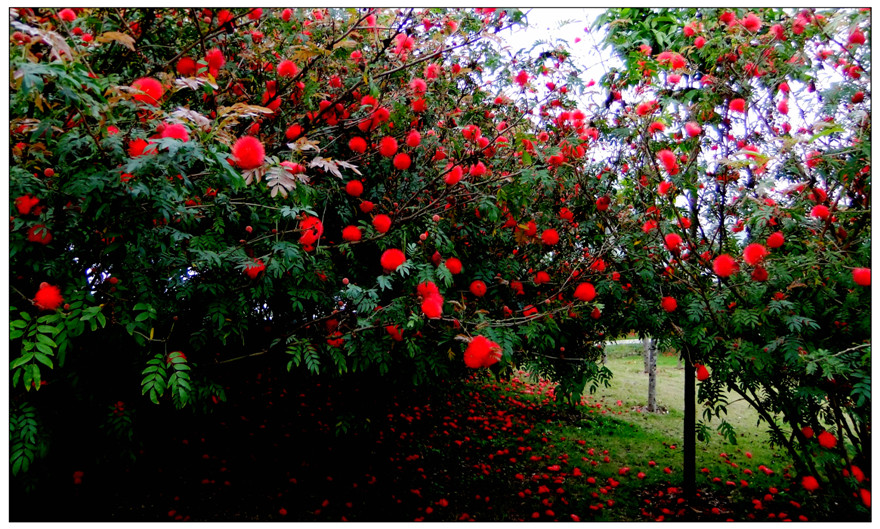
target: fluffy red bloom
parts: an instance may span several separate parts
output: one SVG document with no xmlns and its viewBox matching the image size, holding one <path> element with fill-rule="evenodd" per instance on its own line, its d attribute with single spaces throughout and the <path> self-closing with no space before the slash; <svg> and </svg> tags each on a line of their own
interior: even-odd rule
<svg viewBox="0 0 880 529">
<path fill-rule="evenodd" d="M 698 123 L 694 122 L 687 122 L 685 125 L 685 129 L 687 133 L 690 137 L 694 137 L 699 135 L 702 131 L 701 127 Z"/>
<path fill-rule="evenodd" d="M 767 238 L 767 246 L 773 249 L 781 247 L 784 243 L 784 235 L 780 232 L 775 232 Z"/>
<path fill-rule="evenodd" d="M 438 294 L 427 296 L 422 302 L 421 307 L 423 313 L 430 319 L 439 319 L 442 315 L 443 298 Z"/>
<path fill-rule="evenodd" d="M 406 143 L 409 147 L 414 148 L 419 147 L 421 140 L 421 135 L 417 130 L 413 130 L 406 136 Z"/>
<path fill-rule="evenodd" d="M 389 325 L 385 327 L 387 333 L 396 341 L 402 341 L 403 338 L 399 328 L 399 326 L 393 325 Z"/>
<path fill-rule="evenodd" d="M 419 97 L 425 94 L 427 88 L 427 84 L 423 79 L 419 78 L 414 78 L 409 84 L 410 89 L 413 91 L 415 96 Z"/>
<path fill-rule="evenodd" d="M 748 245 L 744 250 L 743 254 L 743 258 L 746 263 L 753 266 L 759 265 L 769 253 L 763 245 L 756 243 Z"/>
<path fill-rule="evenodd" d="M 673 183 L 664 181 L 659 183 L 658 188 L 658 192 L 661 196 L 665 196 L 673 187 Z"/>
<path fill-rule="evenodd" d="M 342 236 L 344 240 L 349 241 L 357 241 L 361 239 L 362 234 L 360 229 L 355 226 L 351 225 L 344 228 L 342 232 Z"/>
<path fill-rule="evenodd" d="M 137 157 L 146 154 L 155 154 L 156 150 L 155 146 L 149 147 L 153 143 L 141 138 L 137 138 L 129 143 L 128 153 L 132 157 Z"/>
<path fill-rule="evenodd" d="M 294 140 L 299 137 L 302 133 L 303 129 L 299 124 L 293 124 L 285 130 L 285 135 L 286 139 L 290 140 Z"/>
<path fill-rule="evenodd" d="M 805 476 L 802 480 L 802 485 L 805 490 L 811 492 L 819 488 L 819 484 L 815 477 L 811 476 Z"/>
<path fill-rule="evenodd" d="M 674 175 L 678 174 L 679 169 L 677 161 L 675 155 L 671 151 L 667 149 L 663 149 L 657 153 L 658 159 L 663 166 L 670 175 Z"/>
<path fill-rule="evenodd" d="M 439 289 L 435 283 L 430 281 L 425 282 L 417 284 L 417 291 L 420 296 L 424 298 L 431 297 L 431 296 L 440 295 Z"/>
<path fill-rule="evenodd" d="M 351 150 L 357 153 L 364 153 L 366 149 L 367 145 L 365 140 L 360 137 L 354 137 L 350 140 L 348 145 Z"/>
<path fill-rule="evenodd" d="M 487 287 L 484 281 L 478 280 L 474 280 L 471 284 L 469 288 L 471 293 L 478 297 L 484 296 L 487 290 Z"/>
<path fill-rule="evenodd" d="M 541 237 L 543 243 L 549 245 L 554 245 L 559 242 L 559 237 L 558 232 L 554 229 L 550 228 L 543 231 Z"/>
<path fill-rule="evenodd" d="M 359 208 L 363 213 L 368 213 L 372 211 L 374 207 L 374 204 L 370 201 L 364 201 L 360 203 Z"/>
<path fill-rule="evenodd" d="M 219 69 L 225 65 L 226 60 L 221 50 L 217 48 L 213 48 L 206 53 L 205 60 L 208 66 L 212 73 L 216 73 Z"/>
<path fill-rule="evenodd" d="M 22 215 L 26 215 L 30 214 L 31 210 L 39 203 L 39 199 L 29 194 L 22 196 L 15 199 L 15 205 L 18 211 Z"/>
<path fill-rule="evenodd" d="M 460 181 L 462 177 L 463 171 L 462 166 L 456 165 L 444 176 L 444 180 L 447 185 L 454 185 Z"/>
<path fill-rule="evenodd" d="M 288 60 L 282 60 L 277 67 L 277 72 L 279 77 L 283 77 L 288 78 L 295 76 L 298 72 L 298 68 L 292 61 Z"/>
<path fill-rule="evenodd" d="M 496 363 L 501 359 L 502 353 L 502 349 L 500 345 L 482 336 L 477 335 L 473 338 L 466 349 L 464 355 L 464 361 L 466 366 L 470 368 L 477 369 L 483 367 L 488 367 Z"/>
<path fill-rule="evenodd" d="M 674 312 L 677 308 L 677 302 L 675 298 L 670 296 L 662 297 L 661 304 L 662 308 L 667 312 Z"/>
<path fill-rule="evenodd" d="M 165 127 L 161 134 L 161 138 L 175 138 L 185 142 L 189 141 L 189 136 L 187 128 L 181 124 L 170 124 Z"/>
<path fill-rule="evenodd" d="M 710 376 L 708 369 L 704 365 L 700 364 L 696 364 L 697 372 L 696 376 L 699 381 L 703 381 L 707 380 Z"/>
<path fill-rule="evenodd" d="M 27 237 L 29 242 L 34 242 L 46 245 L 50 243 L 52 239 L 52 235 L 43 224 L 36 224 L 29 229 Z"/>
<path fill-rule="evenodd" d="M 650 220 L 646 221 L 641 230 L 645 233 L 649 233 L 654 230 L 658 228 L 658 224 L 656 220 Z"/>
<path fill-rule="evenodd" d="M 243 169 L 254 169 L 261 166 L 264 162 L 265 152 L 264 146 L 258 139 L 251 136 L 244 136 L 236 141 L 232 148 L 232 155 L 235 160 L 237 166 Z"/>
<path fill-rule="evenodd" d="M 682 239 L 678 234 L 674 233 L 670 233 L 664 236 L 665 243 L 668 250 L 673 251 L 678 250 L 679 247 L 682 241 Z"/>
<path fill-rule="evenodd" d="M 752 272 L 751 276 L 754 281 L 762 282 L 767 280 L 769 276 L 768 272 L 765 268 L 761 266 L 757 266 Z"/>
<path fill-rule="evenodd" d="M 190 57 L 183 57 L 177 62 L 176 69 L 179 75 L 188 76 L 195 74 L 198 69 L 198 67 L 194 59 Z"/>
<path fill-rule="evenodd" d="M 459 258 L 451 257 L 446 260 L 445 264 L 448 270 L 454 275 L 456 275 L 460 273 L 462 269 L 462 264 Z"/>
<path fill-rule="evenodd" d="M 162 97 L 164 93 L 164 89 L 159 81 L 153 78 L 145 77 L 136 80 L 132 83 L 131 88 L 142 93 L 137 93 L 133 95 L 133 98 L 138 101 L 152 105 L 156 105 Z"/>
<path fill-rule="evenodd" d="M 358 180 L 353 180 L 346 183 L 345 190 L 348 195 L 355 197 L 359 197 L 363 192 L 363 184 Z"/>
<path fill-rule="evenodd" d="M 703 36 L 699 36 L 695 39 L 694 44 L 697 49 L 701 49 L 705 44 L 706 40 Z"/>
<path fill-rule="evenodd" d="M 54 311 L 64 303 L 59 287 L 43 282 L 41 285 L 33 300 L 35 306 L 43 310 L 47 310 Z"/>
<path fill-rule="evenodd" d="M 871 282 L 871 272 L 870 268 L 855 268 L 852 272 L 853 279 L 856 284 L 860 286 L 870 286 Z"/>
<path fill-rule="evenodd" d="M 483 162 L 478 162 L 471 166 L 469 170 L 470 175 L 478 177 L 483 176 L 487 172 L 487 168 Z"/>
<path fill-rule="evenodd" d="M 823 205 L 816 205 L 811 209 L 810 216 L 813 217 L 823 219 L 823 220 L 828 218 L 830 214 L 828 207 Z"/>
<path fill-rule="evenodd" d="M 605 211 L 609 208 L 610 204 L 610 198 L 606 196 L 601 196 L 596 201 L 596 206 L 598 211 Z"/>
<path fill-rule="evenodd" d="M 522 69 L 514 78 L 514 82 L 520 86 L 523 87 L 528 83 L 529 79 L 528 73 Z"/>
<path fill-rule="evenodd" d="M 590 283 L 580 283 L 575 290 L 574 297 L 582 301 L 588 302 L 593 300 L 596 296 L 596 292 L 594 286 Z"/>
<path fill-rule="evenodd" d="M 243 271 L 246 275 L 252 279 L 256 279 L 259 274 L 265 269 L 264 263 L 259 259 L 255 259 L 252 263 L 248 263 Z"/>
<path fill-rule="evenodd" d="M 394 248 L 385 251 L 382 255 L 380 259 L 381 266 L 387 271 L 391 272 L 396 271 L 398 267 L 402 265 L 406 260 L 405 254 L 401 250 Z"/>
<path fill-rule="evenodd" d="M 868 489 L 860 488 L 860 497 L 863 503 L 866 507 L 870 509 L 871 505 L 871 493 Z"/>
<path fill-rule="evenodd" d="M 848 43 L 852 44 L 859 45 L 865 44 L 866 40 L 864 33 L 859 28 L 855 28 L 849 36 L 848 39 Z"/>
<path fill-rule="evenodd" d="M 737 271 L 738 267 L 736 262 L 729 254 L 722 254 L 715 259 L 713 263 L 713 270 L 719 277 L 728 277 Z"/>
<path fill-rule="evenodd" d="M 788 114 L 789 110 L 787 99 L 781 99 L 778 104 L 777 107 L 778 111 L 782 114 Z"/>
<path fill-rule="evenodd" d="M 411 163 L 411 159 L 409 155 L 405 153 L 397 153 L 394 157 L 392 162 L 395 168 L 402 171 L 409 169 Z"/>
<path fill-rule="evenodd" d="M 310 216 L 300 221 L 299 226 L 301 233 L 299 241 L 302 244 L 306 246 L 310 246 L 316 243 L 323 233 L 323 225 L 317 217 Z"/>
<path fill-rule="evenodd" d="M 543 271 L 539 271 L 536 275 L 534 280 L 537 285 L 548 283 L 550 280 L 549 274 L 547 272 Z"/>
<path fill-rule="evenodd" d="M 217 19 L 218 25 L 226 24 L 232 22 L 234 18 L 234 16 L 229 10 L 223 9 L 217 13 Z"/>
<path fill-rule="evenodd" d="M 389 229 L 391 225 L 391 218 L 384 214 L 380 214 L 375 216 L 372 222 L 373 225 L 376 230 L 381 233 L 386 233 Z"/>
<path fill-rule="evenodd" d="M 58 14 L 59 18 L 64 21 L 68 22 L 72 22 L 77 18 L 75 13 L 72 9 L 66 8 L 61 10 Z"/>
<path fill-rule="evenodd" d="M 818 435 L 817 439 L 820 445 L 821 446 L 827 449 L 835 448 L 837 441 L 832 433 L 824 431 Z"/>
<path fill-rule="evenodd" d="M 802 434 L 808 439 L 812 438 L 814 434 L 814 432 L 812 428 L 808 426 L 807 426 L 801 429 Z"/>
<path fill-rule="evenodd" d="M 729 106 L 730 110 L 737 112 L 745 112 L 745 100 L 741 98 L 737 98 L 730 101 Z"/>
<path fill-rule="evenodd" d="M 760 30 L 762 23 L 760 19 L 753 13 L 750 13 L 741 20 L 741 25 L 747 30 L 754 33 Z"/>
<path fill-rule="evenodd" d="M 385 157 L 389 158 L 393 156 L 397 151 L 398 147 L 397 141 L 392 137 L 387 136 L 380 139 L 379 150 L 380 154 Z"/>
</svg>

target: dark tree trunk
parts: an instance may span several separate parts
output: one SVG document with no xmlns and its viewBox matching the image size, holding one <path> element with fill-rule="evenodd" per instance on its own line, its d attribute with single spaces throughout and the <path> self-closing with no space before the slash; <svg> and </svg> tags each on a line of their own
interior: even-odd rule
<svg viewBox="0 0 880 529">
<path fill-rule="evenodd" d="M 683 441 L 683 491 L 685 499 L 692 503 L 696 496 L 696 452 L 695 448 L 696 440 L 696 417 L 695 372 L 688 348 L 683 351 L 684 361 L 684 408 Z"/>
</svg>

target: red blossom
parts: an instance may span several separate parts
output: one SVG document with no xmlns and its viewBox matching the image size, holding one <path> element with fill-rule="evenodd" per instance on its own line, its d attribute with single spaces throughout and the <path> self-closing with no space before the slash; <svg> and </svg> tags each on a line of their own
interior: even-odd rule
<svg viewBox="0 0 880 529">
<path fill-rule="evenodd" d="M 159 81 L 153 78 L 145 77 L 135 80 L 131 85 L 132 89 L 141 93 L 136 93 L 132 96 L 135 100 L 155 106 L 162 97 L 164 93 L 164 89 Z"/>
<path fill-rule="evenodd" d="M 576 288 L 574 295 L 574 297 L 582 301 L 588 302 L 593 300 L 596 296 L 596 292 L 594 286 L 590 283 L 580 283 Z"/>
<path fill-rule="evenodd" d="M 28 242 L 34 242 L 47 245 L 51 242 L 53 237 L 44 224 L 36 224 L 29 229 L 27 233 Z"/>
<path fill-rule="evenodd" d="M 728 277 L 737 271 L 738 267 L 736 262 L 729 254 L 722 254 L 715 259 L 713 263 L 713 270 L 719 277 Z"/>
<path fill-rule="evenodd" d="M 745 111 L 745 100 L 741 98 L 736 98 L 730 101 L 729 106 L 730 110 L 741 113 Z"/>
<path fill-rule="evenodd" d="M 176 67 L 176 71 L 181 75 L 186 76 L 190 76 L 197 73 L 198 67 L 194 59 L 187 56 L 180 59 L 177 63 Z"/>
<path fill-rule="evenodd" d="M 811 476 L 805 476 L 802 480 L 802 484 L 803 488 L 809 492 L 812 492 L 819 488 L 819 484 L 815 477 Z"/>
<path fill-rule="evenodd" d="M 662 297 L 661 305 L 663 309 L 667 312 L 674 312 L 677 308 L 677 302 L 675 298 L 670 296 Z"/>
<path fill-rule="evenodd" d="M 500 345 L 482 336 L 477 335 L 473 338 L 466 349 L 464 355 L 465 366 L 475 369 L 483 367 L 488 367 L 498 362 L 501 358 L 502 354 L 502 350 Z"/>
<path fill-rule="evenodd" d="M 43 310 L 54 311 L 64 303 L 59 287 L 42 282 L 33 300 L 35 306 Z"/>
<path fill-rule="evenodd" d="M 345 190 L 347 194 L 353 197 L 359 197 L 363 192 L 363 184 L 358 180 L 353 180 L 346 183 Z"/>
<path fill-rule="evenodd" d="M 854 281 L 857 285 L 866 287 L 870 286 L 871 282 L 871 272 L 870 268 L 855 268 L 852 272 L 852 276 Z"/>
<path fill-rule="evenodd" d="M 372 222 L 375 229 L 380 233 L 386 233 L 390 228 L 392 220 L 388 216 L 383 214 L 380 214 L 375 216 Z"/>
<path fill-rule="evenodd" d="M 543 243 L 547 245 L 555 245 L 559 240 L 559 236 L 558 232 L 554 229 L 550 228 L 543 231 L 541 237 Z"/>
<path fill-rule="evenodd" d="M 823 448 L 830 449 L 834 448 L 837 444 L 837 440 L 834 435 L 827 431 L 823 431 L 818 435 L 817 439 L 819 443 Z"/>
<path fill-rule="evenodd" d="M 256 279 L 259 274 L 266 268 L 264 264 L 261 259 L 256 259 L 252 262 L 247 264 L 244 270 L 245 274 L 252 279 Z"/>
<path fill-rule="evenodd" d="M 411 164 L 411 159 L 409 155 L 405 153 L 397 153 L 394 157 L 392 162 L 395 168 L 402 171 L 408 170 Z"/>
<path fill-rule="evenodd" d="M 459 258 L 451 257 L 446 260 L 445 264 L 448 270 L 454 275 L 459 274 L 462 270 L 462 264 Z"/>
<path fill-rule="evenodd" d="M 778 248 L 782 246 L 785 242 L 783 234 L 780 232 L 775 232 L 767 238 L 767 246 L 772 249 Z"/>
<path fill-rule="evenodd" d="M 707 380 L 710 376 L 708 369 L 704 365 L 700 364 L 696 364 L 695 366 L 697 370 L 696 376 L 699 381 L 703 381 Z"/>
<path fill-rule="evenodd" d="M 180 124 L 168 124 L 162 131 L 160 136 L 163 138 L 173 138 L 178 139 L 184 142 L 189 141 L 189 134 L 187 129 L 184 125 Z"/>
<path fill-rule="evenodd" d="M 397 141 L 392 137 L 387 136 L 380 139 L 379 150 L 380 154 L 384 157 L 389 158 L 393 156 L 397 152 L 398 146 Z"/>
<path fill-rule="evenodd" d="M 394 248 L 385 251 L 382 255 L 380 259 L 381 266 L 387 271 L 392 272 L 396 271 L 398 267 L 402 265 L 406 260 L 405 254 L 401 250 Z"/>
<path fill-rule="evenodd" d="M 746 263 L 753 266 L 759 265 L 769 253 L 763 245 L 756 243 L 748 245 L 744 250 L 743 254 L 743 258 Z"/>
<path fill-rule="evenodd" d="M 19 214 L 23 215 L 27 215 L 31 213 L 32 209 L 39 203 L 39 199 L 29 194 L 23 196 L 17 197 L 14 202 Z"/>
<path fill-rule="evenodd" d="M 345 241 L 357 241 L 361 239 L 362 235 L 361 230 L 356 226 L 351 225 L 344 228 L 342 232 L 342 236 Z"/>
<path fill-rule="evenodd" d="M 239 168 L 247 170 L 259 167 L 263 164 L 265 156 L 265 150 L 263 145 L 258 139 L 251 136 L 244 136 L 236 141 L 232 148 L 232 156 L 236 164 Z"/>
<path fill-rule="evenodd" d="M 289 78 L 296 76 L 299 70 L 297 66 L 293 62 L 289 60 L 283 60 L 278 63 L 277 69 L 278 77 Z"/>
<path fill-rule="evenodd" d="M 480 297 L 484 296 L 487 290 L 487 287 L 484 281 L 478 280 L 474 280 L 471 284 L 469 288 L 470 292 L 476 296 Z"/>
</svg>

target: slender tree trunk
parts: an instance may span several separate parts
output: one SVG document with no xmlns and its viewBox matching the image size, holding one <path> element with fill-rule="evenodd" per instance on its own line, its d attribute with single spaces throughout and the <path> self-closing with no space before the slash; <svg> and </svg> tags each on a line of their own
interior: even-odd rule
<svg viewBox="0 0 880 529">
<path fill-rule="evenodd" d="M 651 337 L 647 337 L 642 339 L 643 351 L 643 362 L 644 368 L 643 373 L 649 373 L 649 349 L 651 342 Z"/>
<path fill-rule="evenodd" d="M 683 439 L 683 490 L 685 499 L 689 502 L 693 502 L 696 497 L 696 407 L 695 372 L 690 353 L 690 347 L 686 346 L 683 352 L 684 368 L 684 404 Z"/>
<path fill-rule="evenodd" d="M 648 390 L 647 411 L 653 413 L 657 411 L 656 406 L 656 361 L 657 357 L 656 342 L 651 337 L 644 341 L 645 345 L 646 371 L 648 374 Z"/>
</svg>

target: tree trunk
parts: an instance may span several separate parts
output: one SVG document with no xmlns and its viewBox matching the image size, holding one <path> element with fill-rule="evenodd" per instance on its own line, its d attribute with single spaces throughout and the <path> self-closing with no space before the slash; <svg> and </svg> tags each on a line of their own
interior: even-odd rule
<svg viewBox="0 0 880 529">
<path fill-rule="evenodd" d="M 683 352 L 685 369 L 684 374 L 684 408 L 683 441 L 683 490 L 685 499 L 690 503 L 694 501 L 696 494 L 696 452 L 695 448 L 696 440 L 696 423 L 695 372 L 690 353 L 690 349 L 687 345 Z"/>
<path fill-rule="evenodd" d="M 645 344 L 646 371 L 648 374 L 648 390 L 647 411 L 653 413 L 657 411 L 656 406 L 656 361 L 657 357 L 656 342 L 652 338 L 648 338 L 642 342 Z"/>
<path fill-rule="evenodd" d="M 652 339 L 650 337 L 642 338 L 643 352 L 643 362 L 644 368 L 643 373 L 649 373 L 649 358 L 650 354 L 649 352 L 651 344 Z"/>
</svg>

